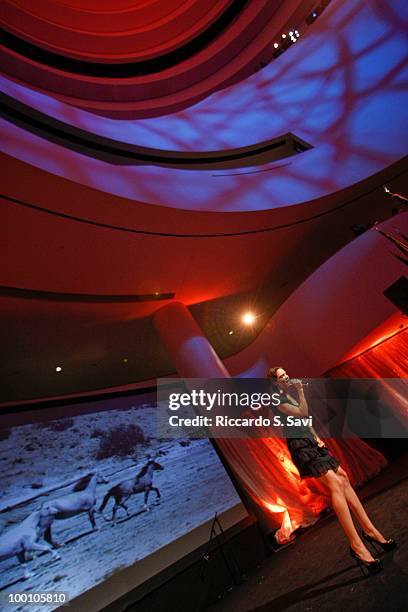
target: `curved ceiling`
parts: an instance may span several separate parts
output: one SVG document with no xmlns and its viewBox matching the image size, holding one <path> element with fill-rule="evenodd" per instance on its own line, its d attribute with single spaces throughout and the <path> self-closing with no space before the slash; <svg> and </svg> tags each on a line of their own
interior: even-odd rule
<svg viewBox="0 0 408 612">
<path fill-rule="evenodd" d="M 108 9 L 108 4 L 79 6 L 47 0 L 38 4 L 24 0 L 5 0 L 2 4 L 3 35 L 0 50 L 0 67 L 5 74 L 40 91 L 47 92 L 70 104 L 98 113 L 121 118 L 155 116 L 183 108 L 232 82 L 243 78 L 272 58 L 273 40 L 287 27 L 294 27 L 303 21 L 314 2 L 310 0 L 164 0 L 115 4 Z M 189 91 L 194 84 L 197 89 Z"/>
<path fill-rule="evenodd" d="M 112 139 L 120 146 L 155 148 L 185 155 L 250 147 L 292 131 L 314 147 L 300 155 L 293 155 L 288 165 L 269 163 L 253 166 L 248 173 L 215 173 L 209 169 L 191 170 L 142 165 L 130 167 L 96 159 L 84 148 L 69 147 L 62 135 L 52 142 L 40 131 L 8 118 L 2 120 L 1 260 L 8 263 L 0 271 L 1 344 L 8 361 L 2 371 L 1 399 L 28 398 L 115 386 L 169 373 L 173 368 L 153 329 L 151 315 L 172 298 L 186 303 L 221 357 L 231 356 L 253 341 L 273 313 L 309 275 L 354 238 L 353 228 L 391 217 L 395 203 L 382 195 L 382 182 L 403 193 L 407 181 L 406 139 L 400 137 L 407 123 L 407 92 L 402 84 L 406 73 L 407 48 L 402 17 L 394 12 L 395 2 L 334 2 L 317 23 L 286 53 L 243 82 L 237 82 L 272 41 L 271 32 L 290 18 L 302 3 L 294 0 L 277 3 L 252 0 L 229 27 L 204 50 L 163 73 L 112 82 L 60 72 L 4 48 L 0 60 L 9 78 L 1 78 L 4 92 L 20 104 L 48 117 L 48 125 L 61 120 L 67 133 L 85 129 L 95 140 Z M 231 86 L 174 115 L 135 120 L 122 119 L 140 113 L 162 114 L 198 99 L 227 85 Z M 259 315 L 254 329 L 240 332 L 237 320 L 243 308 L 255 307 Z M 91 10 L 91 3 L 49 2 L 66 10 Z M 105 118 L 83 111 L 83 107 L 120 116 L 121 120 Z M 29 9 L 28 1 L 10 1 L 8 5 Z M 131 4 L 117 3 L 115 12 L 127 11 Z M 63 364 L 64 376 L 55 377 L 55 366 Z M 70 101 L 81 109 L 65 103 L 67 90 L 72 92 Z M 100 2 L 98 10 L 102 16 L 108 4 Z M 131 3 L 141 10 L 148 3 Z M 47 95 L 31 88 L 49 89 Z M 80 99 L 77 83 L 84 87 Z M 277 19 L 268 19 L 273 8 Z"/>
<path fill-rule="evenodd" d="M 390 217 L 395 203 L 384 196 L 381 186 L 386 181 L 393 189 L 402 191 L 408 180 L 405 160 L 361 184 L 322 200 L 283 210 L 260 211 L 249 216 L 238 213 L 218 213 L 216 226 L 211 214 L 147 206 L 118 198 L 69 182 L 3 155 L 1 162 L 4 173 L 3 189 L 14 197 L 0 198 L 2 222 L 1 259 L 8 262 L 0 276 L 1 345 L 7 358 L 2 367 L 1 400 L 23 399 L 96 389 L 144 380 L 171 373 L 173 367 L 153 327 L 151 315 L 172 298 L 188 305 L 203 331 L 222 358 L 232 355 L 251 343 L 280 305 L 323 262 L 354 238 L 352 226 L 363 226 Z M 254 328 L 242 329 L 239 317 L 248 307 L 258 314 Z M 41 196 L 42 210 L 24 205 L 34 192 Z M 127 228 L 114 227 L 115 220 L 127 218 Z M 63 366 L 63 376 L 55 376 L 56 365 Z M 58 214 L 50 214 L 56 203 L 58 193 Z M 16 182 L 16 176 L 24 176 L 24 181 Z"/>
<path fill-rule="evenodd" d="M 35 166 L 91 187 L 140 202 L 199 211 L 252 211 L 296 205 L 329 195 L 367 178 L 399 160 L 408 153 L 405 139 L 401 137 L 408 122 L 408 91 L 403 84 L 407 80 L 408 50 L 403 13 L 396 15 L 390 2 L 364 3 L 354 0 L 344 3 L 332 3 L 314 25 L 289 49 L 275 61 L 243 81 L 217 92 L 187 109 L 166 116 L 136 120 L 115 120 L 94 115 L 5 79 L 1 81 L 5 93 L 26 106 L 64 124 L 66 130 L 82 130 L 101 138 L 113 140 L 125 150 L 131 145 L 139 148 L 156 149 L 164 155 L 170 152 L 192 157 L 198 152 L 221 151 L 227 153 L 281 137 L 289 132 L 312 146 L 308 151 L 284 160 L 253 165 L 240 171 L 203 168 L 180 169 L 161 167 L 147 163 L 135 166 L 97 159 L 84 147 L 73 148 L 63 140 L 49 142 L 38 132 L 30 132 L 9 122 L 2 123 L 4 151 Z M 188 95 L 195 95 L 195 86 L 191 86 Z M 368 34 L 366 38 L 361 37 L 362 30 Z"/>
<path fill-rule="evenodd" d="M 195 38 L 213 24 L 235 3 L 234 9 L 229 16 L 230 22 L 244 7 L 247 2 L 240 2 L 240 6 L 232 0 L 136 0 L 125 2 L 64 2 L 45 0 L 35 3 L 29 0 L 4 0 L 2 10 L 4 23 L 8 31 L 26 41 L 60 55 L 92 62 L 116 62 L 120 63 L 145 60 L 163 55 L 183 46 Z"/>
</svg>

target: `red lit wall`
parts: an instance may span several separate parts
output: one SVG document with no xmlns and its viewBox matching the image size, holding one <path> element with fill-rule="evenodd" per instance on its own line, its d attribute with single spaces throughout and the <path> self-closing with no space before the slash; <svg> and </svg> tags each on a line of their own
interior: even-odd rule
<svg viewBox="0 0 408 612">
<path fill-rule="evenodd" d="M 398 250 L 374 230 L 370 230 L 355 240 L 330 259 L 308 278 L 288 299 L 272 318 L 254 343 L 237 355 L 225 361 L 231 375 L 264 376 L 267 366 L 281 365 L 295 376 L 317 377 L 344 360 L 349 358 L 403 327 L 408 327 L 407 320 L 383 294 L 384 290 L 406 273 L 407 267 L 394 257 L 393 253 L 399 254 Z M 391 218 L 380 227 L 391 233 L 397 226 L 403 233 L 408 234 L 408 211 Z"/>
</svg>

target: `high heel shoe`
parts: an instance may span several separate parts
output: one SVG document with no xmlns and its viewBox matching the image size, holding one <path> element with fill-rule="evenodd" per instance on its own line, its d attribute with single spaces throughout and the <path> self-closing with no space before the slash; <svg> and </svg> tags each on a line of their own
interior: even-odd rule
<svg viewBox="0 0 408 612">
<path fill-rule="evenodd" d="M 351 556 L 357 563 L 361 570 L 364 576 L 363 566 L 367 570 L 368 574 L 376 574 L 382 571 L 383 567 L 380 560 L 376 559 L 372 561 L 366 561 L 363 559 L 350 547 L 349 551 Z"/>
<path fill-rule="evenodd" d="M 397 543 L 394 540 L 390 539 L 385 542 L 381 542 L 375 539 L 364 532 L 362 530 L 362 537 L 368 542 L 373 545 L 374 549 L 378 552 L 377 546 L 381 547 L 384 551 L 389 551 L 393 550 L 397 547 Z"/>
</svg>

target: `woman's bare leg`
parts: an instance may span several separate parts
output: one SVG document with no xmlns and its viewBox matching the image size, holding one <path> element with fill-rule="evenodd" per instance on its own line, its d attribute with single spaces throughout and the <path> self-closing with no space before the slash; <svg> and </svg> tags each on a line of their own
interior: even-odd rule
<svg viewBox="0 0 408 612">
<path fill-rule="evenodd" d="M 334 471 L 330 470 L 326 473 L 318 478 L 330 490 L 332 506 L 347 537 L 351 547 L 363 560 L 370 561 L 374 561 L 373 557 L 366 547 L 358 534 L 352 519 L 346 497 L 345 497 L 343 484 L 341 479 Z"/>
<path fill-rule="evenodd" d="M 343 480 L 343 488 L 345 497 L 349 506 L 353 512 L 365 533 L 366 533 L 380 542 L 386 542 L 386 540 L 382 534 L 376 528 L 371 521 L 356 493 L 351 485 L 346 472 L 340 467 L 337 469 L 337 475 Z"/>
</svg>

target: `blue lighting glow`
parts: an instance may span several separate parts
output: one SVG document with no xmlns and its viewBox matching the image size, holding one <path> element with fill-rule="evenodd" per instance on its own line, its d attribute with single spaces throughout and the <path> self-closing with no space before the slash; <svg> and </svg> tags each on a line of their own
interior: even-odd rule
<svg viewBox="0 0 408 612">
<path fill-rule="evenodd" d="M 389 0 L 381 2 L 381 11 L 376 11 L 376 3 L 362 3 L 358 0 L 347 0 L 324 12 L 302 41 L 263 69 L 245 80 L 215 93 L 194 106 L 168 116 L 135 121 L 118 121 L 83 112 L 4 78 L 0 81 L 4 92 L 56 118 L 101 135 L 142 146 L 175 151 L 215 151 L 251 145 L 291 132 L 310 143 L 313 149 L 268 166 L 265 172 L 254 174 L 234 172 L 234 176 L 219 176 L 220 169 L 194 171 L 148 166 L 117 166 L 86 156 L 47 141 L 3 120 L 3 152 L 57 175 L 117 195 L 148 203 L 194 210 L 238 211 L 245 210 L 261 210 L 297 204 L 343 189 L 382 170 L 407 154 L 406 140 L 400 136 L 406 132 L 408 100 L 407 80 L 408 50 L 405 33 L 408 5 L 401 2 L 397 19 L 395 4 Z"/>
</svg>

